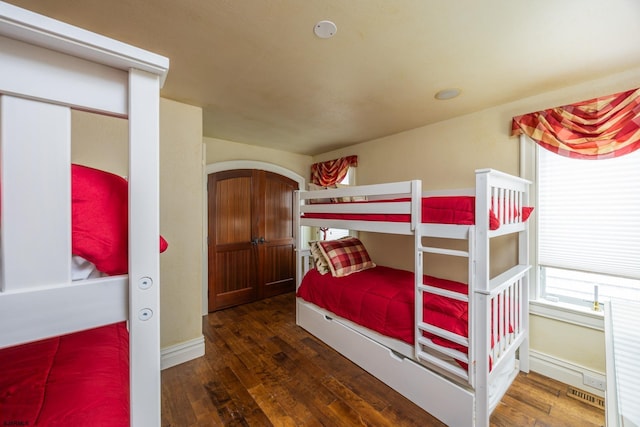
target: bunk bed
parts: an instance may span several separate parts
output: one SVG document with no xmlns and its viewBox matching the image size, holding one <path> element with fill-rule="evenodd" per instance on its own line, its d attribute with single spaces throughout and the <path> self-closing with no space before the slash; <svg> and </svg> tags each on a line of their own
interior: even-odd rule
<svg viewBox="0 0 640 427">
<path fill-rule="evenodd" d="M 168 59 L 0 1 L 0 337 L 0 421 L 4 425 L 30 425 L 160 426 L 159 246 L 159 93 L 168 69 Z M 99 170 L 71 163 L 71 113 L 73 109 L 129 119 L 129 168 L 127 179 Z"/>
<path fill-rule="evenodd" d="M 528 269 L 527 219 L 533 210 L 528 205 L 528 181 L 491 169 L 477 170 L 475 189 L 422 193 L 420 180 L 343 188 L 298 192 L 298 249 L 297 324 L 308 331 L 448 425 L 455 426 L 488 426 L 490 415 L 519 371 L 528 372 Z M 413 273 L 376 265 L 358 239 L 348 238 L 343 242 L 311 242 L 310 249 L 303 239 L 309 227 L 324 227 L 413 236 L 415 260 Z M 424 253 L 466 258 L 468 277 L 467 284 L 428 276 L 429 266 L 423 263 Z M 518 252 L 516 265 L 490 278 L 490 239 L 511 234 Z M 450 239 L 466 242 L 464 250 L 449 248 Z M 358 266 L 350 271 L 349 264 Z"/>
</svg>

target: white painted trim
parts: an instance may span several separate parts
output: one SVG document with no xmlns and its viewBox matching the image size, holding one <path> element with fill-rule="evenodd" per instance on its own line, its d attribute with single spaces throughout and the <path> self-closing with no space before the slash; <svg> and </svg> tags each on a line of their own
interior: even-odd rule
<svg viewBox="0 0 640 427">
<path fill-rule="evenodd" d="M 53 104 L 60 104 L 98 113 L 126 117 L 128 112 L 127 72 L 76 57 L 0 36 L 0 92 Z M 41 127 L 32 126 L 37 129 Z"/>
<path fill-rule="evenodd" d="M 202 170 L 204 171 L 202 177 L 203 181 L 202 190 L 202 198 L 203 202 L 201 207 L 202 211 L 203 224 L 202 235 L 202 245 L 201 249 L 203 254 L 202 258 L 201 269 L 202 274 L 201 278 L 202 282 L 201 287 L 201 314 L 204 315 L 208 314 L 208 262 L 208 183 L 208 176 L 206 170 L 207 147 L 204 142 L 202 145 Z"/>
<path fill-rule="evenodd" d="M 598 372 L 562 359 L 557 358 L 534 350 L 530 350 L 530 369 L 537 373 L 601 397 L 604 397 L 604 391 L 592 387 L 584 384 L 584 375 L 585 375 L 604 381 L 606 377 L 604 373 Z"/>
<path fill-rule="evenodd" d="M 529 231 L 529 249 L 530 263 L 533 267 L 530 271 L 530 314 L 536 315 L 601 331 L 605 330 L 602 313 L 584 310 L 577 306 L 568 304 L 556 303 L 540 299 L 537 235 L 537 215 L 533 215 L 528 219 Z M 537 181 L 537 169 L 538 155 L 537 144 L 524 135 L 520 135 L 520 175 L 533 183 L 530 187 L 530 203 L 534 206 L 538 206 Z"/>
<path fill-rule="evenodd" d="M 530 314 L 548 318 L 600 331 L 604 331 L 604 319 L 602 311 L 596 312 L 587 309 L 581 310 L 576 305 L 548 302 L 542 300 L 530 301 Z"/>
<path fill-rule="evenodd" d="M 161 349 L 161 369 L 163 370 L 197 358 L 205 355 L 205 343 L 204 336 L 200 336 L 200 337 L 167 347 Z"/>
<path fill-rule="evenodd" d="M 213 173 L 230 170 L 243 169 L 253 169 L 269 171 L 289 178 L 297 182 L 302 190 L 305 184 L 305 178 L 292 171 L 281 166 L 265 162 L 249 160 L 235 160 L 233 161 L 228 161 L 215 163 L 206 165 L 205 170 L 206 175 Z"/>
<path fill-rule="evenodd" d="M 618 399 L 618 388 L 617 384 L 618 380 L 616 373 L 613 336 L 613 330 L 611 306 L 611 302 L 605 302 L 605 347 L 606 381 L 605 404 L 606 426 L 615 426 L 621 423 L 619 414 L 620 406 Z"/>
<path fill-rule="evenodd" d="M 6 3 L 0 2 L 0 35 L 31 44 L 110 66 L 124 71 L 133 68 L 146 71 L 159 76 L 160 86 L 164 83 L 169 66 L 169 59 L 159 55 L 106 37 Z"/>
<path fill-rule="evenodd" d="M 203 209 L 204 238 L 205 244 L 203 250 L 203 262 L 202 295 L 202 315 L 208 315 L 208 255 L 207 251 L 208 247 L 207 241 L 208 225 L 208 208 L 207 191 L 208 174 L 231 170 L 244 169 L 253 169 L 273 172 L 291 179 L 297 182 L 300 189 L 304 189 L 306 185 L 305 178 L 292 171 L 281 166 L 265 162 L 249 160 L 232 160 L 205 165 L 203 199 L 205 201 Z"/>
<path fill-rule="evenodd" d="M 2 199 L 2 249 L 0 289 L 5 292 L 21 292 L 47 285 L 70 282 L 71 242 L 71 169 L 70 165 L 71 125 L 71 111 L 63 106 L 5 95 L 0 86 L 0 127 Z M 25 310 L 25 305 L 13 318 L 3 312 L 3 325 L 8 333 L 20 334 L 26 330 L 25 320 L 32 318 L 32 309 Z M 13 320 L 18 327 L 14 329 L 5 324 L 5 318 Z M 25 82 L 30 86 L 36 86 L 34 81 L 37 75 Z M 20 71 L 22 67 L 17 67 L 16 77 L 23 77 L 25 73 Z M 6 68 L 0 51 L 0 70 Z M 44 330 L 52 323 L 53 317 L 49 317 L 50 322 L 43 322 Z M 34 268 L 33 260 L 39 260 L 38 268 Z M 0 71 L 0 81 L 4 80 L 4 71 Z M 42 179 L 48 181 L 43 185 Z"/>
</svg>

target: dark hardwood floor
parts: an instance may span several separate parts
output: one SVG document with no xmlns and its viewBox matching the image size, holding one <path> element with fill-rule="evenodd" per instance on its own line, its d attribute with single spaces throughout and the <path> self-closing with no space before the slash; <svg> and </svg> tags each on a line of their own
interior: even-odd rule
<svg viewBox="0 0 640 427">
<path fill-rule="evenodd" d="M 269 299 L 217 312 L 204 317 L 203 328 L 206 341 L 206 356 L 162 371 L 162 426 L 423 426 L 444 426 L 440 422 L 299 327 L 295 325 L 295 297 L 290 293 Z M 604 411 L 567 396 L 568 386 L 534 373 L 520 374 L 491 417 L 491 426 L 604 426 Z"/>
</svg>

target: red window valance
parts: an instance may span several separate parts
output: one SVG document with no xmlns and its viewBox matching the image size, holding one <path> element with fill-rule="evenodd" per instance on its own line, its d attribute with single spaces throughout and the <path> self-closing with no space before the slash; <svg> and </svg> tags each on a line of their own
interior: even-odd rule
<svg viewBox="0 0 640 427">
<path fill-rule="evenodd" d="M 513 117 L 512 135 L 525 134 L 542 146 L 555 153 L 569 157 L 587 159 L 601 159 L 621 156 L 640 148 L 640 88 L 627 91 L 574 104 Z"/>
<path fill-rule="evenodd" d="M 355 155 L 350 156 L 328 161 L 312 164 L 311 169 L 311 178 L 313 183 L 325 187 L 333 185 L 342 181 L 347 174 L 349 167 L 357 167 L 357 156 Z"/>
</svg>

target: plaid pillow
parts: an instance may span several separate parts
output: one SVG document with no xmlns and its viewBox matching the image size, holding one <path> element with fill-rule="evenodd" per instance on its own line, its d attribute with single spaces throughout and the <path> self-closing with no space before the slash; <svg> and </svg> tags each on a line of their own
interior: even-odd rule
<svg viewBox="0 0 640 427">
<path fill-rule="evenodd" d="M 330 271 L 328 262 L 324 255 L 320 249 L 317 241 L 310 241 L 309 243 L 311 255 L 316 269 L 320 274 L 324 275 Z"/>
<path fill-rule="evenodd" d="M 376 266 L 371 260 L 368 253 L 360 240 L 354 237 L 348 237 L 337 240 L 327 241 L 318 241 L 318 246 L 328 262 L 329 269 L 334 277 L 341 277 L 349 275 L 353 273 L 368 269 Z"/>
</svg>

